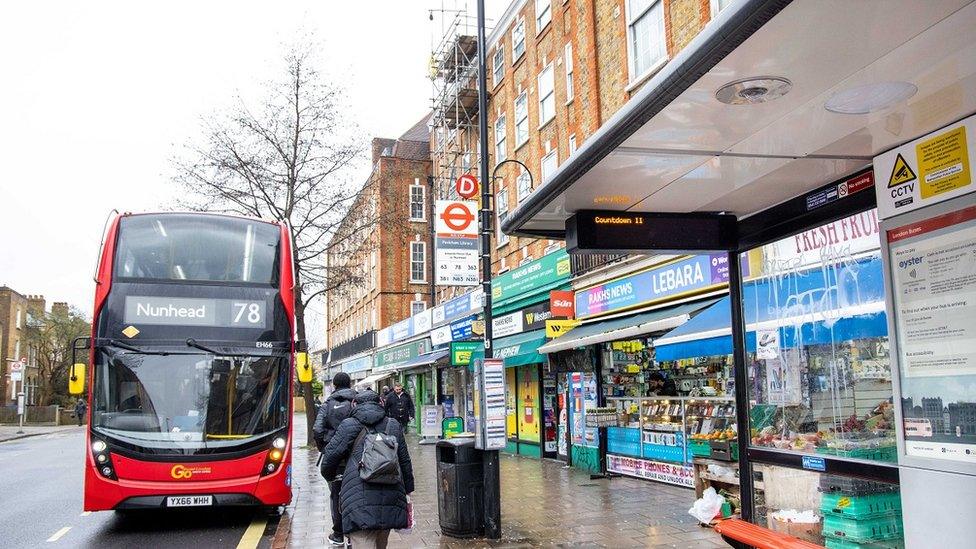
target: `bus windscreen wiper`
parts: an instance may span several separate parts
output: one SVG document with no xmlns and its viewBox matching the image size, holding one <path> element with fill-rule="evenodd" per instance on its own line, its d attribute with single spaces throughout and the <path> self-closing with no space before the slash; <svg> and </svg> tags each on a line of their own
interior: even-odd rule
<svg viewBox="0 0 976 549">
<path fill-rule="evenodd" d="M 115 339 L 108 339 L 108 345 L 110 346 L 142 354 L 168 356 L 170 353 L 162 351 L 149 350 L 137 347 Z"/>
<path fill-rule="evenodd" d="M 225 353 L 221 353 L 211 348 L 198 343 L 195 339 L 191 338 L 187 338 L 185 342 L 187 346 L 202 350 L 209 353 L 216 355 L 222 355 Z"/>
</svg>

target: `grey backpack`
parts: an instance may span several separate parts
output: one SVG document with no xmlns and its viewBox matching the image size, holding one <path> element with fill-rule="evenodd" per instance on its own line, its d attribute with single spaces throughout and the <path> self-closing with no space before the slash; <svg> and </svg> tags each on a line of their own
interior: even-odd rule
<svg viewBox="0 0 976 549">
<path fill-rule="evenodd" d="M 367 482 L 378 484 L 396 484 L 401 481 L 401 477 L 398 456 L 398 441 L 395 435 L 390 435 L 390 427 L 391 423 L 388 419 L 384 434 L 364 427 L 353 447 L 358 446 L 359 440 L 363 440 L 363 453 L 359 463 L 359 470 L 360 478 Z"/>
</svg>

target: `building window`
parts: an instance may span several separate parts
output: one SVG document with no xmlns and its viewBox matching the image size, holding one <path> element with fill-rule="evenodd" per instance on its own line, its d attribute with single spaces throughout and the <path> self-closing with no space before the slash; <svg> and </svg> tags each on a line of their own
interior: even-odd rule
<svg viewBox="0 0 976 549">
<path fill-rule="evenodd" d="M 508 243 L 509 239 L 508 236 L 501 231 L 502 222 L 508 217 L 508 190 L 503 188 L 497 192 L 495 199 L 495 206 L 497 223 L 496 228 L 497 235 L 496 240 L 499 247 Z"/>
<path fill-rule="evenodd" d="M 542 181 L 548 180 L 555 172 L 558 165 L 558 149 L 554 149 L 544 156 L 541 161 L 541 177 Z"/>
<path fill-rule="evenodd" d="M 568 140 L 569 150 L 570 155 L 574 154 L 577 150 L 577 140 L 575 134 L 569 136 Z"/>
<path fill-rule="evenodd" d="M 426 310 L 426 301 L 411 301 L 411 316 L 416 315 Z"/>
<path fill-rule="evenodd" d="M 15 325 L 17 329 L 23 328 L 22 327 L 22 311 L 20 307 L 17 307 L 16 312 L 16 320 Z"/>
<path fill-rule="evenodd" d="M 21 339 L 16 339 L 15 341 L 14 356 L 14 361 L 19 361 L 21 357 L 20 340 Z"/>
<path fill-rule="evenodd" d="M 529 133 L 528 122 L 527 97 L 527 91 L 523 91 L 515 100 L 516 136 L 516 149 L 528 140 Z"/>
<path fill-rule="evenodd" d="M 541 33 L 551 20 L 551 0 L 535 0 L 536 26 L 536 33 Z"/>
<path fill-rule="evenodd" d="M 529 172 L 523 169 L 519 175 L 516 181 L 518 203 L 522 202 L 531 194 L 532 188 L 532 181 Z"/>
<path fill-rule="evenodd" d="M 518 266 L 520 267 L 525 265 L 533 261 L 534 259 L 531 255 L 527 255 L 520 260 Z"/>
<path fill-rule="evenodd" d="M 493 86 L 496 86 L 500 83 L 504 76 L 504 44 L 500 41 L 493 56 Z"/>
<path fill-rule="evenodd" d="M 631 81 L 641 78 L 667 57 L 663 12 L 663 0 L 628 0 L 628 52 L 630 59 Z"/>
<path fill-rule="evenodd" d="M 571 43 L 566 43 L 564 51 L 564 62 L 566 85 L 566 102 L 569 103 L 573 100 L 575 91 L 574 90 L 573 73 L 574 69 L 573 60 L 573 52 Z"/>
<path fill-rule="evenodd" d="M 410 242 L 410 283 L 426 283 L 426 242 Z"/>
<path fill-rule="evenodd" d="M 552 62 L 538 75 L 539 114 L 540 127 L 544 125 L 555 116 L 554 80 L 554 76 Z"/>
<path fill-rule="evenodd" d="M 410 185 L 410 221 L 425 221 L 426 217 L 425 198 L 425 188 L 421 185 Z"/>
<path fill-rule="evenodd" d="M 710 0 L 710 6 L 711 18 L 714 18 L 733 1 L 731 0 Z"/>
<path fill-rule="evenodd" d="M 495 142 L 495 151 L 496 165 L 507 158 L 506 141 L 506 117 L 502 114 L 496 121 L 494 132 Z"/>
<path fill-rule="evenodd" d="M 559 242 L 549 241 L 549 244 L 545 247 L 543 251 L 543 255 L 547 255 L 560 249 L 561 247 Z"/>
<path fill-rule="evenodd" d="M 462 170 L 462 173 L 466 174 L 470 172 L 471 166 L 471 152 L 465 152 L 462 156 L 462 162 L 461 166 Z"/>
<path fill-rule="evenodd" d="M 524 19 L 518 21 L 512 32 L 512 39 L 513 47 L 512 58 L 513 66 L 521 57 L 525 51 L 525 24 Z"/>
</svg>

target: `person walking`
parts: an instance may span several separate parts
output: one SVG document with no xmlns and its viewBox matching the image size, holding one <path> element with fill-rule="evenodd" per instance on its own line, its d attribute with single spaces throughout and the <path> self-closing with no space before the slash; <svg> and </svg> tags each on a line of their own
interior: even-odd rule
<svg viewBox="0 0 976 549">
<path fill-rule="evenodd" d="M 343 530 L 349 538 L 354 549 L 376 548 L 383 549 L 387 547 L 390 530 L 408 528 L 408 495 L 414 491 L 414 479 L 410 457 L 400 423 L 394 418 L 389 418 L 379 402 L 380 398 L 376 392 L 367 389 L 356 396 L 352 416 L 342 422 L 323 453 L 322 471 L 326 479 L 335 478 L 338 472 L 342 471 L 340 499 Z M 395 459 L 399 472 L 392 479 L 389 474 L 373 478 L 369 469 L 377 464 L 375 460 L 368 462 L 364 453 L 368 443 L 371 448 L 379 447 L 392 453 L 395 449 Z M 342 470 L 339 466 L 344 460 L 346 464 Z M 370 451 L 371 458 L 377 455 Z"/>
<path fill-rule="evenodd" d="M 395 382 L 393 390 L 386 396 L 384 405 L 387 416 L 396 419 L 404 430 L 415 415 L 415 411 L 413 401 L 409 394 L 405 392 L 401 382 Z"/>
<path fill-rule="evenodd" d="M 87 409 L 87 404 L 84 398 L 79 397 L 77 401 L 74 408 L 74 412 L 78 422 L 78 426 L 83 426 L 86 415 Z"/>
<path fill-rule="evenodd" d="M 333 390 L 324 404 L 320 406 L 313 427 L 313 438 L 319 451 L 323 452 L 335 434 L 340 424 L 352 415 L 353 401 L 357 394 L 351 387 L 351 379 L 347 373 L 339 372 L 334 377 L 332 382 Z M 335 480 L 329 483 L 332 524 L 333 531 L 329 536 L 329 540 L 332 545 L 341 546 L 345 544 L 342 527 L 342 517 L 340 511 L 340 493 L 342 477 L 340 473 Z"/>
</svg>

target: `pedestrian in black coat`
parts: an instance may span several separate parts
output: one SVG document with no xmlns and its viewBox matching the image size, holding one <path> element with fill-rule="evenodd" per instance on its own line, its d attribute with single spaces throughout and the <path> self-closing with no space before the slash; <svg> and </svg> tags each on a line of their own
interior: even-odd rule
<svg viewBox="0 0 976 549">
<path fill-rule="evenodd" d="M 319 409 L 316 418 L 313 428 L 313 437 L 320 452 L 324 451 L 342 422 L 351 416 L 353 408 L 353 401 L 357 394 L 355 390 L 350 388 L 351 382 L 349 375 L 343 372 L 338 372 L 332 380 L 334 391 Z M 339 546 L 345 545 L 342 529 L 342 519 L 340 511 L 340 500 L 341 478 L 329 482 L 331 511 L 333 526 L 333 531 L 329 536 L 329 540 L 332 545 Z"/>
<path fill-rule="evenodd" d="M 415 490 L 412 466 L 401 426 L 395 419 L 388 418 L 379 403 L 379 394 L 368 390 L 356 396 L 352 416 L 342 422 L 323 453 L 322 474 L 328 479 L 334 478 L 342 461 L 346 461 L 340 493 L 343 532 L 351 538 L 354 548 L 374 546 L 380 548 L 385 547 L 391 529 L 399 529 L 408 527 L 407 506 L 407 495 Z M 364 481 L 360 476 L 358 468 L 364 447 L 364 440 L 356 440 L 365 428 L 395 436 L 398 442 L 398 458 L 402 482 L 394 484 L 379 484 Z"/>
<path fill-rule="evenodd" d="M 396 419 L 404 429 L 415 415 L 415 410 L 413 401 L 409 394 L 403 390 L 402 384 L 398 382 L 394 384 L 394 389 L 386 395 L 384 404 L 387 416 Z"/>
</svg>

